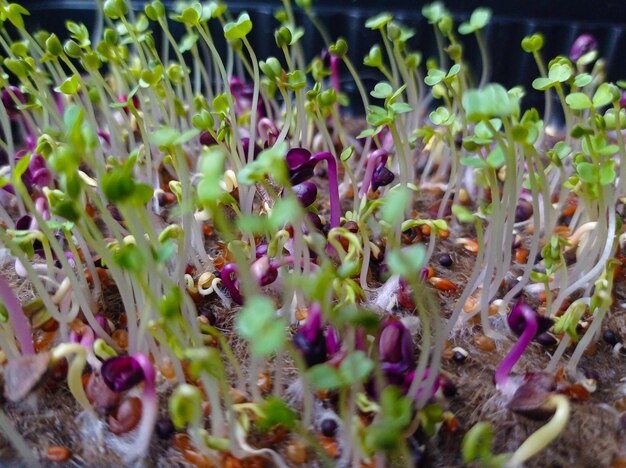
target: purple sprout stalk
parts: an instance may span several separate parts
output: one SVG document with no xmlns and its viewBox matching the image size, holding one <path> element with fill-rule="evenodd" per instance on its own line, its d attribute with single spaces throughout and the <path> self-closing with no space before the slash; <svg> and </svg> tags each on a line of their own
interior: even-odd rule
<svg viewBox="0 0 626 468">
<path fill-rule="evenodd" d="M 240 305 L 244 304 L 243 303 L 243 297 L 240 292 L 237 283 L 237 281 L 232 279 L 230 276 L 237 273 L 237 265 L 234 263 L 230 263 L 225 265 L 221 271 L 221 278 L 222 282 L 229 291 L 233 301 Z"/>
<path fill-rule="evenodd" d="M 288 256 L 272 261 L 265 255 L 256 259 L 250 266 L 250 270 L 254 279 L 260 287 L 266 286 L 274 282 L 277 279 L 279 267 L 294 263 L 294 256 Z M 233 300 L 240 305 L 243 304 L 244 299 L 239 288 L 239 283 L 237 279 L 233 280 L 232 275 L 237 273 L 238 269 L 236 263 L 231 263 L 224 266 L 221 272 L 221 278 L 223 283 L 229 291 Z"/>
<path fill-rule="evenodd" d="M 574 62 L 578 61 L 582 56 L 598 48 L 598 43 L 595 37 L 590 34 L 581 34 L 573 43 L 571 47 L 569 55 L 570 59 Z"/>
<path fill-rule="evenodd" d="M 378 340 L 378 351 L 382 369 L 390 384 L 401 385 L 409 372 L 415 365 L 414 347 L 412 338 L 410 332 L 402 322 L 395 320 L 388 320 L 383 325 Z"/>
<path fill-rule="evenodd" d="M 331 214 L 330 212 L 330 227 L 332 228 L 340 226 L 340 208 L 339 185 L 337 170 L 337 163 L 335 157 L 329 152 L 316 153 L 312 158 L 316 161 L 326 160 L 328 165 L 329 193 Z"/>
<path fill-rule="evenodd" d="M 155 384 L 156 378 L 153 364 L 145 354 L 138 352 L 133 357 L 142 369 L 144 378 L 144 387 L 142 395 L 142 414 L 137 436 L 136 445 L 138 458 L 143 458 L 146 456 L 158 414 L 158 400 L 155 388 Z M 135 458 L 132 452 L 129 456 Z"/>
<path fill-rule="evenodd" d="M 339 185 L 337 169 L 337 162 L 334 156 L 329 152 L 323 152 L 312 155 L 306 148 L 291 148 L 286 155 L 287 164 L 290 175 L 290 180 L 293 185 L 299 184 L 313 177 L 313 171 L 316 165 L 322 160 L 326 160 L 328 167 L 329 195 L 331 212 L 330 217 L 330 227 L 332 228 L 340 226 L 340 208 Z"/>
<path fill-rule="evenodd" d="M 324 335 L 322 313 L 320 304 L 316 302 L 309 307 L 306 321 L 293 336 L 293 342 L 296 348 L 300 350 L 307 365 L 312 366 L 325 362 L 327 359 L 327 339 Z"/>
<path fill-rule="evenodd" d="M 128 451 L 127 460 L 134 460 L 142 459 L 146 457 L 158 414 L 158 400 L 155 387 L 156 377 L 154 366 L 145 354 L 139 352 L 131 356 L 120 356 L 111 358 L 102 363 L 101 374 L 106 385 L 112 390 L 119 393 L 129 390 L 143 381 L 144 386 L 141 398 L 142 404 L 141 420 L 137 432 L 137 436 L 132 447 Z"/>
<path fill-rule="evenodd" d="M 93 348 L 95 340 L 95 335 L 93 329 L 89 325 L 85 325 L 82 334 L 80 335 L 74 331 L 71 331 L 69 336 L 70 342 L 79 344 L 86 350 L 87 354 L 87 361 L 92 368 L 93 369 L 99 371 L 102 364 L 100 360 L 95 356 Z"/>
<path fill-rule="evenodd" d="M 341 90 L 339 75 L 339 64 L 341 60 L 340 58 L 332 54 L 328 54 L 330 55 L 330 68 L 331 74 L 330 76 L 333 89 L 339 94 Z"/>
<path fill-rule="evenodd" d="M 511 312 L 511 315 L 521 314 L 525 321 L 525 327 L 519 339 L 513 346 L 497 368 L 495 372 L 495 380 L 496 386 L 500 389 L 505 388 L 506 384 L 509 379 L 509 375 L 511 371 L 533 339 L 538 330 L 538 325 L 537 316 L 534 310 L 529 306 L 522 302 L 518 302 Z"/>
<path fill-rule="evenodd" d="M 366 195 L 371 184 L 375 168 L 380 162 L 382 165 L 386 164 L 389 154 L 386 150 L 382 149 L 377 149 L 370 154 L 367 160 L 367 164 L 366 169 L 361 187 L 359 191 L 359 195 L 361 198 Z"/>
<path fill-rule="evenodd" d="M 0 273 L 0 297 L 8 313 L 9 319 L 19 344 L 22 355 L 31 355 L 35 354 L 34 346 L 32 339 L 30 323 L 25 315 L 21 306 L 10 285 L 4 276 Z"/>
</svg>

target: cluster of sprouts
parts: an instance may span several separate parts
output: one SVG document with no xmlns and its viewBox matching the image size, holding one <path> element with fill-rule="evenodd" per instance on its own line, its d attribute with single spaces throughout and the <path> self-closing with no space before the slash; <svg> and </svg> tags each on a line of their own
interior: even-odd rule
<svg viewBox="0 0 626 468">
<path fill-rule="evenodd" d="M 438 41 L 438 56 L 427 59 L 414 49 L 414 31 L 385 12 L 367 20 L 364 26 L 381 34 L 362 62 L 381 78 L 371 90 L 366 89 L 344 38 L 331 39 L 307 0 L 295 0 L 326 45 L 316 58 L 304 56 L 303 31 L 288 0 L 276 14 L 277 57 L 257 57 L 248 37 L 254 25 L 247 13 L 234 17 L 221 2 L 184 3 L 169 11 L 157 0 L 136 11 L 124 0 L 105 0 L 95 29 L 68 20 L 66 38 L 25 26 L 26 8 L 0 0 L 0 239 L 3 267 L 0 277 L 0 344 L 5 392 L 0 427 L 29 466 L 37 457 L 7 414 L 26 399 L 52 390 L 42 384 L 60 372 L 77 403 L 86 437 L 95 437 L 129 463 L 145 459 L 152 438 L 187 432 L 190 441 L 182 456 L 192 463 L 218 466 L 229 458 L 260 460 L 278 467 L 315 460 L 346 466 L 380 466 L 417 457 L 425 443 L 454 418 L 449 400 L 454 397 L 455 376 L 443 370 L 450 344 L 479 329 L 483 353 L 511 349 L 494 372 L 494 388 L 506 409 L 548 422 L 511 454 L 492 455 L 490 427 L 482 422 L 466 434 L 461 458 L 491 466 L 518 466 L 543 449 L 566 428 L 570 410 L 567 388 L 589 381 L 577 370 L 582 354 L 598 337 L 613 302 L 613 287 L 621 266 L 621 214 L 626 191 L 624 82 L 607 83 L 596 40 L 587 34 L 577 39 L 569 53 L 545 62 L 540 33 L 524 38 L 520 46 L 536 60 L 538 75 L 531 87 L 546 94 L 544 113 L 522 107 L 525 90 L 490 83 L 490 60 L 482 33 L 492 14 L 480 8 L 459 26 L 438 1 L 421 9 Z M 546 367 L 517 376 L 511 372 L 533 341 L 550 343 Z M 366 120 L 346 118 L 346 80 L 354 81 Z M 483 68 L 475 75 L 464 58 L 460 36 L 478 43 Z M 472 259 L 463 283 L 444 276 L 458 254 Z M 223 33 L 227 48 L 219 51 L 214 38 L 216 27 Z M 16 297 L 15 290 L 26 283 L 33 295 Z M 554 113 L 562 114 L 566 127 L 555 126 Z M 185 35 L 174 36 L 174 23 Z"/>
</svg>

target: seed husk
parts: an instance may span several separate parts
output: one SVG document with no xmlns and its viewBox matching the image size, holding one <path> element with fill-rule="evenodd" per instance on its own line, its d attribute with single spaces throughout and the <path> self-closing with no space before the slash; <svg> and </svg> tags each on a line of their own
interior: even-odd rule
<svg viewBox="0 0 626 468">
<path fill-rule="evenodd" d="M 495 351 L 496 347 L 495 341 L 491 338 L 485 335 L 477 335 L 474 339 L 475 344 L 480 350 L 488 352 Z"/>
<path fill-rule="evenodd" d="M 17 402 L 21 400 L 34 390 L 37 386 L 41 384 L 49 370 L 49 366 L 51 357 L 49 352 L 45 352 L 32 355 L 23 355 L 10 359 L 4 369 L 5 393 L 6 398 L 13 402 Z"/>
<path fill-rule="evenodd" d="M 47 449 L 46 458 L 51 461 L 56 462 L 63 462 L 67 461 L 71 457 L 72 453 L 67 447 L 57 446 L 52 446 Z"/>
<path fill-rule="evenodd" d="M 108 425 L 109 429 L 113 434 L 120 435 L 131 431 L 137 426 L 141 418 L 142 412 L 142 405 L 141 400 L 137 397 L 129 397 L 124 399 L 114 412 L 109 415 L 108 420 Z"/>
</svg>

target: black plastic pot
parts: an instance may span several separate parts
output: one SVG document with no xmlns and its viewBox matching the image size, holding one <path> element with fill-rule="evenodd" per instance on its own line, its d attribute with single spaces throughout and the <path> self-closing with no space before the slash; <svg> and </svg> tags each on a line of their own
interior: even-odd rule
<svg viewBox="0 0 626 468">
<path fill-rule="evenodd" d="M 598 37 L 601 56 L 607 60 L 607 73 L 610 81 L 626 77 L 626 0 L 587 1 L 543 0 L 510 1 L 484 0 L 449 0 L 444 2 L 459 23 L 468 17 L 477 6 L 491 7 L 494 16 L 484 33 L 490 52 L 493 71 L 490 81 L 499 82 L 508 87 L 522 85 L 528 90 L 526 105 L 542 107 L 543 99 L 540 93 L 533 91 L 530 84 L 538 74 L 533 58 L 521 50 L 520 43 L 524 36 L 537 32 L 543 33 L 545 37 L 544 57 L 567 53 L 573 40 L 584 31 Z M 363 57 L 374 43 L 380 40 L 379 34 L 364 27 L 365 19 L 384 9 L 393 13 L 398 20 L 414 28 L 417 32 L 411 43 L 413 48 L 422 52 L 425 57 L 434 56 L 436 49 L 432 28 L 421 15 L 421 6 L 430 2 L 407 0 L 390 0 L 384 3 L 374 0 L 314 0 L 315 11 L 327 28 L 333 39 L 342 36 L 348 41 L 352 62 L 360 66 L 359 70 L 365 84 L 372 85 L 382 78 L 371 69 L 361 65 Z M 65 20 L 80 21 L 90 26 L 95 19 L 96 2 L 92 0 L 30 0 L 27 4 L 33 15 L 28 19 L 31 29 L 44 28 L 63 37 L 67 36 L 64 26 Z M 226 0 L 231 12 L 248 10 L 254 25 L 250 38 L 259 59 L 279 54 L 273 39 L 273 32 L 277 24 L 272 14 L 283 4 L 280 0 L 248 1 Z M 299 22 L 307 30 L 302 44 L 310 58 L 322 50 L 323 42 L 304 14 L 297 13 Z M 480 59 L 475 39 L 471 37 L 464 37 L 465 56 L 474 70 L 480 72 Z M 357 100 L 351 80 L 346 82 L 346 91 Z M 223 36 L 217 29 L 213 37 L 223 47 Z M 139 10 L 146 2 L 135 1 L 134 5 Z M 183 27 L 174 25 L 173 29 L 182 33 Z M 175 2 L 163 0 L 169 8 Z"/>
</svg>

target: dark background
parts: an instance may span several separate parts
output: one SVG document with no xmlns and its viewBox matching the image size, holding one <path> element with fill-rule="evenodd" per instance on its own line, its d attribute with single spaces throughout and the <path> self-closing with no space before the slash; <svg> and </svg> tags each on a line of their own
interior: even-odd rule
<svg viewBox="0 0 626 468">
<path fill-rule="evenodd" d="M 449 0 L 444 2 L 455 18 L 457 24 L 468 18 L 475 7 L 484 6 L 493 9 L 493 19 L 484 32 L 492 60 L 493 72 L 491 80 L 508 86 L 523 85 L 529 93 L 525 100 L 527 105 L 541 107 L 543 101 L 539 93 L 533 92 L 530 85 L 538 73 L 533 58 L 522 51 L 520 44 L 522 37 L 540 31 L 545 35 L 544 57 L 549 59 L 559 54 L 567 54 L 572 42 L 580 33 L 586 32 L 597 36 L 601 56 L 606 59 L 608 78 L 612 80 L 626 79 L 626 0 L 573 1 L 563 0 L 529 0 L 525 1 L 487 0 Z M 421 7 L 428 2 L 411 0 L 314 0 L 314 9 L 329 31 L 333 39 L 342 35 L 349 43 L 351 60 L 359 67 L 366 86 L 373 86 L 381 77 L 361 63 L 363 57 L 374 43 L 380 42 L 380 35 L 363 27 L 367 18 L 384 10 L 394 13 L 396 19 L 416 29 L 416 35 L 410 42 L 412 48 L 423 53 L 425 58 L 437 54 L 432 28 L 421 15 Z M 31 0 L 21 2 L 33 12 L 27 23 L 34 29 L 42 27 L 56 33 L 63 39 L 67 36 L 63 26 L 66 19 L 83 22 L 89 27 L 94 23 L 96 4 L 94 0 Z M 273 33 L 277 23 L 273 16 L 274 11 L 281 6 L 281 0 L 249 1 L 225 0 L 233 14 L 246 9 L 250 14 L 254 26 L 250 38 L 259 59 L 279 54 L 274 44 Z M 298 21 L 307 31 L 301 43 L 309 56 L 319 53 L 323 46 L 318 34 L 303 14 L 297 13 Z M 462 38 L 465 48 L 464 53 L 473 69 L 480 73 L 480 60 L 475 38 L 468 36 Z M 213 37 L 221 43 L 222 34 L 217 29 Z M 146 2 L 133 2 L 139 9 Z M 352 85 L 348 82 L 346 88 L 349 93 Z M 174 3 L 163 0 L 167 6 Z"/>
</svg>

